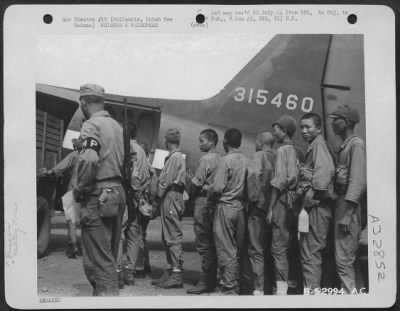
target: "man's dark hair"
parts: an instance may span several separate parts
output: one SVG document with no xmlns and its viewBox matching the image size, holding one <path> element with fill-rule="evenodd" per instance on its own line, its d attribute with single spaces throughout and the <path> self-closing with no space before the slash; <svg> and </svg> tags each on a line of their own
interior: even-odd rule
<svg viewBox="0 0 400 311">
<path fill-rule="evenodd" d="M 81 99 L 82 99 L 87 103 L 93 103 L 100 104 L 104 104 L 104 99 L 98 96 L 92 95 L 84 95 L 86 96 L 82 96 Z"/>
<path fill-rule="evenodd" d="M 131 139 L 135 139 L 137 134 L 137 129 L 135 124 L 131 122 L 128 122 L 127 131 L 128 129 L 128 134 Z"/>
<path fill-rule="evenodd" d="M 212 129 L 206 129 L 202 131 L 201 132 L 200 134 L 204 135 L 208 140 L 213 142 L 216 147 L 218 143 L 218 135 L 216 131 Z"/>
<path fill-rule="evenodd" d="M 321 115 L 319 115 L 315 113 L 307 113 L 302 116 L 301 120 L 308 119 L 312 119 L 316 127 L 317 127 L 321 128 L 322 124 L 322 120 L 320 116 Z"/>
<path fill-rule="evenodd" d="M 226 142 L 227 145 L 234 148 L 239 148 L 241 144 L 241 140 L 242 136 L 241 131 L 235 128 L 229 128 L 225 133 L 224 138 Z"/>
</svg>

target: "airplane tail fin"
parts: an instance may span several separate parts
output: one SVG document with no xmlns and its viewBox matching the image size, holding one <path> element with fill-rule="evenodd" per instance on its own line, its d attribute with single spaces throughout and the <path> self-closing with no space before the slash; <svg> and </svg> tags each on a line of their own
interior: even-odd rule
<svg viewBox="0 0 400 311">
<path fill-rule="evenodd" d="M 245 132 L 252 134 L 258 133 L 261 128 L 269 128 L 279 115 L 288 114 L 296 117 L 310 111 L 321 113 L 321 88 L 331 35 L 298 34 L 294 35 L 281 34 L 274 37 L 225 87 L 216 99 L 219 109 L 214 112 L 210 124 L 222 127 L 227 124 L 231 124 Z"/>
</svg>

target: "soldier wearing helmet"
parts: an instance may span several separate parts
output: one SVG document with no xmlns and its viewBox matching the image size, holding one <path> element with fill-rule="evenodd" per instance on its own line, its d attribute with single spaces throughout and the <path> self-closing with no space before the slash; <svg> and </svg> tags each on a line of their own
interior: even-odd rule
<svg viewBox="0 0 400 311">
<path fill-rule="evenodd" d="M 293 204 L 294 192 L 298 182 L 299 154 L 294 145 L 292 138 L 296 131 L 297 123 L 295 119 L 287 115 L 282 115 L 272 126 L 275 140 L 282 145 L 277 149 L 274 172 L 274 176 L 271 181 L 272 190 L 271 197 L 267 214 L 267 223 L 272 224 L 272 242 L 271 251 L 275 266 L 276 292 L 279 295 L 286 295 L 288 290 L 289 270 L 289 265 L 288 252 L 290 245 L 292 226 L 294 217 L 292 208 Z"/>
<path fill-rule="evenodd" d="M 335 254 L 337 269 L 342 287 L 346 293 L 351 293 L 355 287 L 355 270 L 354 265 L 359 245 L 359 237 L 361 230 L 361 206 L 366 193 L 366 155 L 365 146 L 363 140 L 354 134 L 354 127 L 359 121 L 359 113 L 354 107 L 347 105 L 340 105 L 330 116 L 332 119 L 332 128 L 335 134 L 339 136 L 343 141 L 338 154 L 335 181 L 335 190 L 338 195 L 335 205 L 334 230 L 335 242 Z"/>
</svg>

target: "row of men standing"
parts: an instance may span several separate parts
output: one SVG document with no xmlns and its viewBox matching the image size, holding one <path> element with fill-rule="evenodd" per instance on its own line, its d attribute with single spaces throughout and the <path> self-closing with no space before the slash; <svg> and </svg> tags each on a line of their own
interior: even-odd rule
<svg viewBox="0 0 400 311">
<path fill-rule="evenodd" d="M 293 239 L 291 227 L 301 208 L 308 212 L 309 230 L 300 234 L 301 257 L 304 287 L 311 289 L 320 288 L 322 258 L 321 252 L 325 246 L 329 224 L 333 217 L 331 203 L 335 201 L 334 217 L 335 227 L 335 256 L 342 287 L 349 293 L 355 286 L 354 263 L 357 249 L 360 226 L 360 202 L 366 188 L 365 175 L 365 150 L 362 140 L 353 134 L 354 125 L 358 122 L 358 112 L 348 106 L 341 106 L 333 115 L 332 126 L 336 134 L 342 137 L 343 142 L 336 165 L 327 145 L 320 134 L 321 122 L 319 115 L 309 114 L 302 117 L 301 124 L 303 137 L 309 144 L 304 161 L 291 140 L 296 128 L 296 121 L 288 116 L 283 116 L 273 124 L 273 133 L 262 133 L 257 138 L 257 151 L 251 163 L 240 151 L 241 133 L 236 129 L 230 129 L 225 132 L 223 143 L 227 156 L 221 157 L 215 152 L 219 136 L 211 129 L 206 129 L 199 135 L 200 150 L 207 153 L 200 159 L 199 167 L 192 181 L 190 199 L 195 209 L 194 226 L 197 242 L 197 247 L 202 259 L 200 280 L 196 286 L 187 292 L 195 294 L 214 291 L 219 270 L 222 294 L 238 294 L 238 287 L 240 256 L 244 237 L 246 213 L 249 212 L 249 254 L 254 274 L 254 294 L 263 294 L 264 260 L 267 227 L 272 226 L 272 242 L 271 249 L 274 265 L 277 294 L 287 294 L 289 268 L 288 257 L 289 242 Z M 126 202 L 125 194 L 121 184 L 123 155 L 122 128 L 104 110 L 103 87 L 89 84 L 81 87 L 81 107 L 87 119 L 82 128 L 83 149 L 80 153 L 77 166 L 77 181 L 73 191 L 74 198 L 82 203 L 82 232 L 83 260 L 85 272 L 94 289 L 94 295 L 118 295 L 117 253 L 121 234 L 121 224 Z M 170 152 L 160 175 L 154 200 L 161 213 L 162 237 L 165 247 L 168 267 L 160 278 L 152 283 L 162 288 L 183 287 L 182 219 L 184 208 L 183 194 L 185 187 L 186 166 L 183 155 L 179 150 L 180 132 L 172 128 L 165 136 L 166 147 Z M 142 198 L 144 187 L 134 195 L 137 205 Z M 275 153 L 271 148 L 274 141 L 282 144 Z"/>
<path fill-rule="evenodd" d="M 301 268 L 304 291 L 310 294 L 321 287 L 323 252 L 327 245 L 328 232 L 333 220 L 335 260 L 342 293 L 352 293 L 356 287 L 355 264 L 361 229 L 361 206 L 366 190 L 366 155 L 363 141 L 354 134 L 354 127 L 360 120 L 356 109 L 347 105 L 341 105 L 331 114 L 333 131 L 340 136 L 343 142 L 337 157 L 333 155 L 321 134 L 322 121 L 319 115 L 312 113 L 306 114 L 300 119 L 302 136 L 309 145 L 304 156 L 294 145 L 292 139 L 297 127 L 297 121 L 289 116 L 282 116 L 272 126 L 272 132 L 258 134 L 253 161 L 248 161 L 238 149 L 241 143 L 241 132 L 236 129 L 230 129 L 225 132 L 223 144 L 227 155 L 219 160 L 215 150 L 218 139 L 214 130 L 206 129 L 200 135 L 200 150 L 208 153 L 200 159 L 199 167 L 192 181 L 192 196 L 195 200 L 194 223 L 199 252 L 202 257 L 202 270 L 199 283 L 187 292 L 194 294 L 213 291 L 215 286 L 216 266 L 220 269 L 222 294 L 237 294 L 239 289 L 238 281 L 244 240 L 247 234 L 248 247 L 244 246 L 251 263 L 254 295 L 264 295 L 264 268 L 268 228 L 272 229 L 270 251 L 272 255 L 277 294 L 284 295 L 288 293 L 289 270 L 298 268 L 295 261 L 289 259 L 289 250 L 294 239 L 299 238 Z M 305 215 L 308 225 L 299 224 L 299 215 Z M 275 140 L 281 145 L 275 153 L 272 148 Z"/>
</svg>

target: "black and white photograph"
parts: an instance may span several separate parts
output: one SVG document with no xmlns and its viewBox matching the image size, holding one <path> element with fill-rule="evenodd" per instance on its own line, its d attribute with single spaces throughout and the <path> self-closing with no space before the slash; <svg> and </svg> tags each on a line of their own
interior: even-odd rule
<svg viewBox="0 0 400 311">
<path fill-rule="evenodd" d="M 371 30 L 362 24 L 363 10 L 354 18 L 346 8 L 310 9 L 259 6 L 184 8 L 191 16 L 189 30 L 169 29 L 166 23 L 181 25 L 177 8 L 172 7 L 161 17 L 162 6 L 158 6 L 151 17 L 144 18 L 150 11 L 143 8 L 125 11 L 115 7 L 108 13 L 102 7 L 94 15 L 80 14 L 79 8 L 45 18 L 42 10 L 33 14 L 44 18 L 32 43 L 33 73 L 29 79 L 29 122 L 30 154 L 36 156 L 19 168 L 29 167 L 31 186 L 19 194 L 22 200 L 35 199 L 25 226 L 18 220 L 24 203 L 12 203 L 6 218 L 6 267 L 13 276 L 20 256 L 31 264 L 30 291 L 42 308 L 46 302 L 53 307 L 73 297 L 95 303 L 101 297 L 111 297 L 98 303 L 129 305 L 129 299 L 141 299 L 140 306 L 190 305 L 190 301 L 203 301 L 204 306 L 249 305 L 283 307 L 302 302 L 307 306 L 333 301 L 338 306 L 363 305 L 363 300 L 378 294 L 379 284 L 394 284 L 388 273 L 395 261 L 394 228 L 384 222 L 379 198 L 395 186 L 395 175 L 390 174 L 396 159 L 388 154 L 386 164 L 377 175 L 375 147 L 382 144 L 383 135 L 375 135 L 376 121 L 394 110 L 394 77 L 386 85 L 380 77 L 393 59 L 388 49 L 386 59 L 371 58 L 371 54 L 384 53 L 366 35 Z M 380 108 L 373 101 L 379 96 L 368 90 L 372 77 L 388 90 Z M 337 31 L 322 22 L 321 28 L 311 26 L 324 14 L 341 24 Z M 22 237 L 33 241 L 22 256 L 16 241 Z M 395 196 L 388 196 L 389 217 L 395 223 Z M 43 30 L 52 23 L 60 28 L 60 32 Z M 267 19 L 273 29 L 262 31 Z M 388 128 L 395 128 L 392 119 L 387 119 Z M 235 32 L 241 24 L 249 30 Z M 362 26 L 354 28 L 358 16 Z M 388 182 L 377 181 L 382 175 Z M 226 296 L 240 296 L 230 301 Z"/>
</svg>

